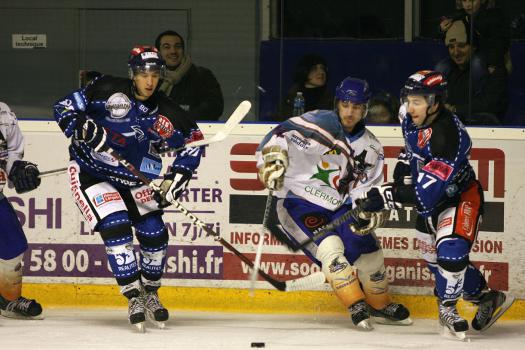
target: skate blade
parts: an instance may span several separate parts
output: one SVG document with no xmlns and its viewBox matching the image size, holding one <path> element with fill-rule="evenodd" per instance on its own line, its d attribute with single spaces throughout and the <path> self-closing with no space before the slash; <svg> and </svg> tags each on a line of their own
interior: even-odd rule
<svg viewBox="0 0 525 350">
<path fill-rule="evenodd" d="M 504 293 L 506 298 L 504 303 L 499 307 L 493 315 L 490 321 L 483 328 L 479 330 L 481 332 L 486 330 L 500 318 L 510 307 L 514 302 L 516 298 L 512 295 L 505 293 Z"/>
<path fill-rule="evenodd" d="M 368 320 L 363 320 L 356 325 L 356 328 L 363 331 L 372 331 L 374 328 L 371 323 L 370 320 L 366 319 Z"/>
<path fill-rule="evenodd" d="M 134 326 L 139 333 L 146 333 L 146 329 L 145 322 L 139 322 L 131 325 Z"/>
<path fill-rule="evenodd" d="M 466 331 L 458 332 L 456 332 L 450 329 L 446 326 L 442 326 L 442 331 L 441 333 L 445 338 L 453 340 L 466 342 L 470 342 L 470 338 L 466 338 Z"/>
<path fill-rule="evenodd" d="M 375 316 L 371 316 L 375 323 L 386 325 L 387 325 L 408 326 L 413 324 L 412 318 L 408 317 L 406 319 L 400 320 L 392 320 L 387 318 Z"/>
<path fill-rule="evenodd" d="M 159 321 L 155 320 L 154 315 L 151 313 L 147 311 L 146 314 L 146 320 L 149 322 L 154 326 L 159 329 L 165 329 L 165 321 Z"/>
<path fill-rule="evenodd" d="M 2 310 L 0 313 L 0 315 L 5 317 L 8 318 L 14 319 L 29 320 L 43 320 L 44 318 L 45 317 L 41 314 L 36 316 L 25 316 L 9 311 Z"/>
</svg>

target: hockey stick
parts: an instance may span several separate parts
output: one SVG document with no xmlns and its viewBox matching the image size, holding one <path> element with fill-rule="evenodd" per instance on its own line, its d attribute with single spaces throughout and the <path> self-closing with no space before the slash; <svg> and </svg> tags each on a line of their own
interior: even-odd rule
<svg viewBox="0 0 525 350">
<path fill-rule="evenodd" d="M 170 202 L 177 209 L 190 219 L 192 223 L 205 231 L 209 236 L 213 236 L 218 242 L 238 257 L 252 269 L 254 266 L 251 260 L 239 251 L 217 233 L 210 228 L 203 222 L 185 208 L 180 202 L 174 200 Z M 319 285 L 320 276 L 309 275 L 299 279 L 294 282 L 290 281 L 285 282 L 274 279 L 262 270 L 258 269 L 258 273 L 262 277 L 274 287 L 280 291 L 295 290 L 300 287 L 305 288 L 312 286 Z M 130 171 L 134 175 L 138 177 L 140 181 L 154 190 L 160 192 L 160 189 L 148 178 L 119 154 L 111 148 L 108 148 L 106 152 L 116 159 Z M 324 281 L 324 274 L 323 276 L 323 283 Z"/>
<path fill-rule="evenodd" d="M 177 152 L 183 149 L 190 147 L 197 147 L 207 145 L 218 142 L 223 141 L 231 132 L 242 120 L 246 116 L 249 111 L 251 107 L 251 103 L 246 100 L 241 102 L 238 106 L 230 116 L 222 128 L 211 137 L 206 139 L 196 141 L 186 144 L 181 147 L 162 152 L 162 154 L 167 153 L 173 152 Z"/>
<path fill-rule="evenodd" d="M 360 206 L 354 207 L 356 208 L 351 209 L 339 217 L 334 220 L 323 227 L 319 231 L 315 232 L 313 236 L 305 240 L 295 247 L 291 247 L 293 251 L 297 251 L 302 249 L 314 241 L 323 237 L 345 222 L 351 218 L 357 218 L 359 213 L 362 211 Z"/>
<path fill-rule="evenodd" d="M 265 207 L 260 237 L 256 252 L 255 260 L 250 280 L 250 296 L 253 296 L 255 282 L 257 278 L 257 274 L 260 268 L 260 264 L 264 239 L 263 239 L 267 225 L 268 220 L 273 196 L 273 190 L 269 190 Z"/>
<path fill-rule="evenodd" d="M 51 170 L 40 172 L 39 177 L 43 177 L 53 175 L 57 175 L 67 171 L 68 168 L 66 167 L 67 168 L 62 168 Z"/>
</svg>

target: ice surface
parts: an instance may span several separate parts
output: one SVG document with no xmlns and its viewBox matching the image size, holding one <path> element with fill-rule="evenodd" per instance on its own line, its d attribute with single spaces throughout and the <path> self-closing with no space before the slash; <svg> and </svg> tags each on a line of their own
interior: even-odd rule
<svg viewBox="0 0 525 350">
<path fill-rule="evenodd" d="M 0 349 L 145 349 L 196 349 L 200 350 L 211 349 L 251 349 L 251 342 L 265 342 L 265 349 L 288 349 L 299 350 L 322 349 L 419 349 L 427 350 L 434 349 L 473 349 L 477 350 L 490 349 L 523 349 L 525 342 L 525 322 L 500 321 L 484 333 L 472 331 L 468 332 L 472 342 L 466 343 L 446 339 L 440 336 L 436 320 L 415 319 L 413 326 L 395 326 L 375 325 L 375 330 L 371 332 L 359 331 L 352 327 L 349 319 L 341 316 L 235 314 L 217 313 L 191 312 L 171 310 L 171 317 L 164 330 L 154 329 L 150 324 L 146 334 L 139 334 L 127 323 L 127 310 L 121 309 L 104 310 L 100 309 L 46 309 L 44 320 L 16 320 L 0 317 Z"/>
</svg>

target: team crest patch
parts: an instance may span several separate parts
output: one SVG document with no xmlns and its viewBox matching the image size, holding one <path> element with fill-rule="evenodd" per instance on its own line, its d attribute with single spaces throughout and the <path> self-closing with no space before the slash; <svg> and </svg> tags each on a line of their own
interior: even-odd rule
<svg viewBox="0 0 525 350">
<path fill-rule="evenodd" d="M 94 205 L 97 207 L 110 202 L 113 201 L 121 200 L 121 195 L 117 192 L 109 192 L 107 193 L 101 193 L 94 196 L 93 201 Z"/>
<path fill-rule="evenodd" d="M 421 130 L 419 131 L 418 136 L 418 141 L 417 143 L 418 147 L 422 149 L 423 148 L 426 146 L 430 139 L 432 134 L 432 128 L 426 128 L 428 129 Z"/>
<path fill-rule="evenodd" d="M 426 171 L 427 172 L 436 176 L 443 181 L 445 181 L 449 178 L 453 171 L 453 168 L 449 165 L 441 161 L 433 160 L 424 166 L 423 166 L 422 170 Z"/>
<path fill-rule="evenodd" d="M 161 138 L 166 139 L 171 137 L 174 133 L 174 127 L 170 120 L 165 116 L 159 114 L 157 119 L 154 124 L 153 129 L 158 133 Z"/>
<path fill-rule="evenodd" d="M 128 97 L 128 96 L 124 94 L 119 92 L 114 94 L 110 96 L 106 102 L 105 107 L 110 113 L 112 118 L 117 118 L 117 119 L 125 117 L 131 109 L 131 102 Z"/>
</svg>

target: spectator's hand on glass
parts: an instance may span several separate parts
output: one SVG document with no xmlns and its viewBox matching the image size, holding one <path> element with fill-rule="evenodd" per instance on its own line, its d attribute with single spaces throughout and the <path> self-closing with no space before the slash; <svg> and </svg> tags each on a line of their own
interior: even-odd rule
<svg viewBox="0 0 525 350">
<path fill-rule="evenodd" d="M 442 17 L 440 24 L 440 28 L 442 32 L 446 32 L 450 27 L 451 26 L 453 21 L 451 19 L 444 17 Z"/>
</svg>

